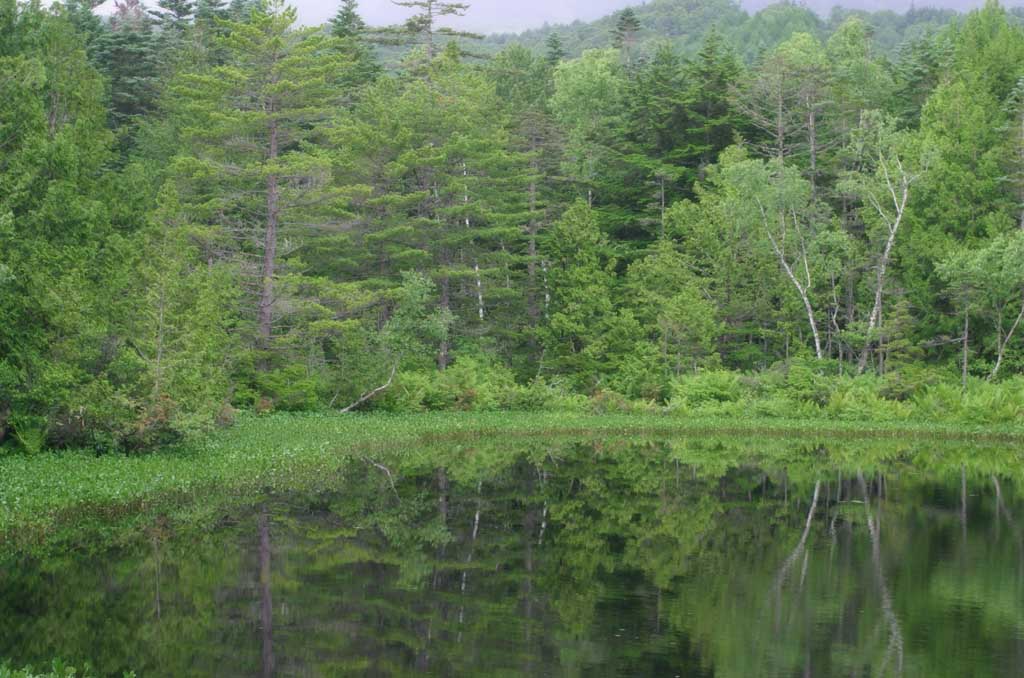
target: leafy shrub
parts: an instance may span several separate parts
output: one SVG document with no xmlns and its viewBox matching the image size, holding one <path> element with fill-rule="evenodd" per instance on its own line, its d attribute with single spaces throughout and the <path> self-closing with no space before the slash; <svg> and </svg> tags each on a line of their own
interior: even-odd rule
<svg viewBox="0 0 1024 678">
<path fill-rule="evenodd" d="M 88 665 L 82 671 L 59 660 L 54 660 L 49 670 L 45 670 L 41 672 L 34 671 L 30 666 L 20 669 L 13 669 L 8 664 L 0 663 L 0 678 L 91 678 L 96 675 Z M 134 678 L 135 672 L 125 672 L 122 678 Z"/>
<path fill-rule="evenodd" d="M 673 409 L 681 409 L 686 410 L 701 409 L 710 404 L 736 402 L 744 395 L 744 389 L 739 374 L 734 372 L 716 370 L 701 372 L 676 378 L 672 385 L 672 397 L 670 405 Z"/>
<path fill-rule="evenodd" d="M 912 414 L 911 406 L 901 402 L 884 398 L 881 394 L 882 382 L 874 377 L 836 379 L 824 411 L 829 418 L 847 421 L 900 421 L 908 419 Z"/>
<path fill-rule="evenodd" d="M 828 402 L 831 393 L 832 379 L 825 374 L 826 363 L 815 362 L 800 358 L 795 358 L 782 366 L 785 377 L 784 391 L 789 397 L 795 400 L 810 402 L 820 405 L 824 405 Z"/>
<path fill-rule="evenodd" d="M 633 412 L 633 403 L 623 395 L 611 390 L 600 390 L 593 395 L 590 400 L 591 410 L 594 414 L 627 414 Z"/>
<path fill-rule="evenodd" d="M 443 371 L 428 370 L 403 373 L 396 378 L 396 385 L 381 401 L 380 406 L 391 411 L 409 412 L 454 410 L 467 411 L 491 411 L 500 409 L 516 386 L 512 373 L 505 366 L 485 365 L 475 358 L 465 356 Z"/>
<path fill-rule="evenodd" d="M 558 385 L 550 384 L 541 376 L 526 385 L 514 385 L 505 392 L 502 405 L 504 409 L 515 411 L 547 411 L 570 412 L 583 412 L 587 410 L 589 405 L 589 399 L 585 396 L 569 392 L 565 388 Z"/>
<path fill-rule="evenodd" d="M 302 364 L 294 364 L 257 376 L 258 389 L 273 402 L 273 409 L 283 411 L 314 411 L 320 408 L 323 383 L 319 374 L 310 371 Z"/>
<path fill-rule="evenodd" d="M 927 389 L 942 384 L 949 384 L 953 382 L 951 373 L 947 370 L 926 366 L 910 364 L 885 374 L 880 387 L 880 394 L 887 399 L 903 401 L 913 400 L 914 396 L 923 392 Z"/>
</svg>

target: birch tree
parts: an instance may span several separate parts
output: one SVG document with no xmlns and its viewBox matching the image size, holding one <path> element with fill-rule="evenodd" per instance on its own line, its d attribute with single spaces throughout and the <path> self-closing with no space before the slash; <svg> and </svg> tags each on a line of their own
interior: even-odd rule
<svg viewBox="0 0 1024 678">
<path fill-rule="evenodd" d="M 899 232 L 904 225 L 912 187 L 923 176 L 928 160 L 923 158 L 912 159 L 909 151 L 911 140 L 907 134 L 897 131 L 896 121 L 875 110 L 862 115 L 860 127 L 855 133 L 850 151 L 852 156 L 859 158 L 860 171 L 848 173 L 841 185 L 844 191 L 859 198 L 863 204 L 862 217 L 867 228 L 868 237 L 877 252 L 873 266 L 872 305 L 867 317 L 865 339 L 858 362 L 858 372 L 864 372 L 872 345 L 877 341 L 877 333 L 882 322 L 883 303 L 888 273 L 890 269 Z"/>
<path fill-rule="evenodd" d="M 788 282 L 796 293 L 804 310 L 816 357 L 820 360 L 824 358 L 823 345 L 814 300 L 816 263 L 811 259 L 815 256 L 818 234 L 828 227 L 829 220 L 812 198 L 811 184 L 801 177 L 799 171 L 776 160 L 741 159 L 733 155 L 722 168 L 722 181 L 727 197 L 725 205 L 730 217 L 749 228 L 758 230 L 766 240 Z"/>
</svg>

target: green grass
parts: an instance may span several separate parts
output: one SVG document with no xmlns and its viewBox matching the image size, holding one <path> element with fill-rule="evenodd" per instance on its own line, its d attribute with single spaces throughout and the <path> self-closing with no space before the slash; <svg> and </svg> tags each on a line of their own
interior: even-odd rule
<svg viewBox="0 0 1024 678">
<path fill-rule="evenodd" d="M 122 531 L 125 524 L 182 506 L 200 512 L 235 497 L 241 499 L 260 491 L 289 489 L 336 478 L 354 458 L 406 451 L 432 442 L 504 435 L 527 436 L 580 435 L 607 437 L 646 434 L 652 435 L 797 437 L 828 442 L 858 438 L 1024 442 L 1024 426 L 973 427 L 899 423 L 865 424 L 857 422 L 717 419 L 651 415 L 603 415 L 532 413 L 442 413 L 411 415 L 296 415 L 244 416 L 237 425 L 197 441 L 142 456 L 97 455 L 69 452 L 0 458 L 0 549 L 22 551 L 41 546 L 57 536 L 72 537 L 76 530 Z"/>
</svg>

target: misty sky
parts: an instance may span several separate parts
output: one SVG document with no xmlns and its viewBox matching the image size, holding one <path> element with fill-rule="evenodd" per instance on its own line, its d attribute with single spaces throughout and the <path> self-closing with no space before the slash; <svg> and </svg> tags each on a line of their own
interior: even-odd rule
<svg viewBox="0 0 1024 678">
<path fill-rule="evenodd" d="M 466 17 L 458 22 L 458 26 L 481 32 L 512 32 L 540 26 L 546 23 L 568 23 L 576 19 L 593 20 L 625 6 L 640 4 L 639 0 L 462 0 L 470 2 L 472 9 Z M 409 10 L 396 6 L 389 0 L 360 0 L 360 11 L 370 24 L 379 25 L 398 23 L 410 14 Z M 906 10 L 913 0 L 822 0 L 805 0 L 805 4 L 820 12 L 826 12 L 834 4 L 874 10 L 885 9 Z M 333 15 L 336 5 L 329 0 L 293 0 L 299 9 L 303 23 L 320 23 Z M 985 0 L 917 0 L 916 5 L 953 8 L 963 10 L 981 6 Z M 759 9 L 775 0 L 741 0 L 741 4 L 750 11 Z M 1024 0 L 1004 1 L 1004 6 L 1016 6 L 1022 4 Z"/>
</svg>

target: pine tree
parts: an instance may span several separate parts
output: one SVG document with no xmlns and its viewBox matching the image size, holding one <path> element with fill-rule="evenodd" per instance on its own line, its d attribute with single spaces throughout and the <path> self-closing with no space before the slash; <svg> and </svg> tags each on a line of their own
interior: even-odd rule
<svg viewBox="0 0 1024 678">
<path fill-rule="evenodd" d="M 525 183 L 526 193 L 524 227 L 526 238 L 525 266 L 526 314 L 530 327 L 536 329 L 541 319 L 543 291 L 542 274 L 544 263 L 538 248 L 538 242 L 550 222 L 550 216 L 558 211 L 562 201 L 561 182 L 556 181 L 563 153 L 559 132 L 548 107 L 548 100 L 552 87 L 552 70 L 547 59 L 536 56 L 529 50 L 516 44 L 498 53 L 488 66 L 498 94 L 510 116 L 513 148 L 526 155 L 529 166 L 528 177 Z M 535 337 L 528 338 L 532 348 L 536 348 Z"/>
<path fill-rule="evenodd" d="M 632 8 L 628 7 L 619 12 L 615 26 L 612 32 L 612 43 L 614 47 L 621 50 L 627 64 L 632 62 L 633 54 L 641 27 L 639 20 Z"/>
<path fill-rule="evenodd" d="M 999 151 L 1005 174 L 1002 180 L 1011 196 L 1012 212 L 1020 229 L 1024 230 L 1024 77 L 1022 77 L 1011 94 L 1006 105 L 1008 123 L 1002 130 L 1006 140 Z"/>
<path fill-rule="evenodd" d="M 164 30 L 172 30 L 180 33 L 184 31 L 194 18 L 196 10 L 196 3 L 191 0 L 158 0 L 157 5 L 158 9 L 147 10 Z"/>
<path fill-rule="evenodd" d="M 625 183 L 634 190 L 634 196 L 630 198 L 629 211 L 636 216 L 653 213 L 653 218 L 643 217 L 641 226 L 648 230 L 653 222 L 659 234 L 664 235 L 666 209 L 680 192 L 680 183 L 686 173 L 686 135 L 688 114 L 682 62 L 669 44 L 659 45 L 652 59 L 638 66 L 628 85 L 626 123 L 618 132 L 619 138 L 617 146 L 630 173 Z"/>
<path fill-rule="evenodd" d="M 339 50 L 354 64 L 350 70 L 352 77 L 347 84 L 354 89 L 358 88 L 370 82 L 379 75 L 381 69 L 375 58 L 373 49 L 367 38 L 367 26 L 357 10 L 358 0 L 343 0 L 336 14 L 330 22 L 330 32 L 338 41 Z"/>
<path fill-rule="evenodd" d="M 362 37 L 366 30 L 366 24 L 358 13 L 358 0 L 343 0 L 337 12 L 330 22 L 330 28 L 332 35 L 341 39 Z"/>
<path fill-rule="evenodd" d="M 178 124 L 185 130 L 187 145 L 176 165 L 183 188 L 182 199 L 192 214 L 208 223 L 205 247 L 210 258 L 239 257 L 253 298 L 254 344 L 261 353 L 260 364 L 265 370 L 274 364 L 270 352 L 274 349 L 281 317 L 289 308 L 280 295 L 283 262 L 289 254 L 283 247 L 300 223 L 310 225 L 330 219 L 336 194 L 331 181 L 331 160 L 321 148 L 323 139 L 317 125 L 332 116 L 342 93 L 339 83 L 349 63 L 332 48 L 331 40 L 315 29 L 293 30 L 296 11 L 274 0 L 252 14 L 249 23 L 233 22 L 222 40 L 228 63 L 208 71 L 182 75 L 174 89 L 173 112 Z"/>
<path fill-rule="evenodd" d="M 553 31 L 549 35 L 546 41 L 546 59 L 548 64 L 553 67 L 560 63 L 567 56 L 559 33 Z"/>
<path fill-rule="evenodd" d="M 512 317 L 505 310 L 516 292 L 511 283 L 513 259 L 521 250 L 527 176 L 525 158 L 510 149 L 507 123 L 492 84 L 460 62 L 457 48 L 452 47 L 434 61 L 425 77 L 409 75 L 397 82 L 385 78 L 370 88 L 354 113 L 354 122 L 338 143 L 356 157 L 374 158 L 366 168 L 354 167 L 351 182 L 372 184 L 372 194 L 363 199 L 367 230 L 362 238 L 372 273 L 393 282 L 397 271 L 414 268 L 431 272 L 437 285 L 439 311 L 455 318 L 451 338 L 445 337 L 437 351 L 437 364 L 442 370 L 449 365 L 459 342 L 498 338 L 500 325 L 490 319 L 496 314 Z"/>
<path fill-rule="evenodd" d="M 439 22 L 448 17 L 463 17 L 469 9 L 470 5 L 462 2 L 451 2 L 444 0 L 393 0 L 396 5 L 414 10 L 416 13 L 409 17 L 402 26 L 389 28 L 379 32 L 383 40 L 391 44 L 416 45 L 423 47 L 428 62 L 433 60 L 439 53 L 439 39 L 479 39 L 483 36 L 470 32 L 458 31 L 449 27 L 440 26 Z"/>
<path fill-rule="evenodd" d="M 108 78 L 109 88 L 111 121 L 114 129 L 122 133 L 122 149 L 126 150 L 131 144 L 131 135 L 136 124 L 146 115 L 154 111 L 158 92 L 158 48 L 151 22 L 143 17 L 138 20 L 116 20 L 94 40 L 92 49 L 94 61 L 98 69 Z"/>
<path fill-rule="evenodd" d="M 593 387 L 607 367 L 604 363 L 606 348 L 604 339 L 614 312 L 612 293 L 615 263 L 607 237 L 600 230 L 593 210 L 580 200 L 570 208 L 549 230 L 543 246 L 544 255 L 550 263 L 548 272 L 550 289 L 550 299 L 546 322 L 540 332 L 545 351 L 543 373 L 564 376 L 583 388 Z"/>
<path fill-rule="evenodd" d="M 742 75 L 742 67 L 736 54 L 731 50 L 719 30 L 713 29 L 708 33 L 696 58 L 686 65 L 685 72 L 688 89 L 686 93 L 688 113 L 687 140 L 685 154 L 690 160 L 688 164 L 696 170 L 698 177 L 703 177 L 705 168 L 714 162 L 720 152 L 732 144 L 743 129 L 743 119 L 735 107 L 733 95 Z"/>
</svg>

